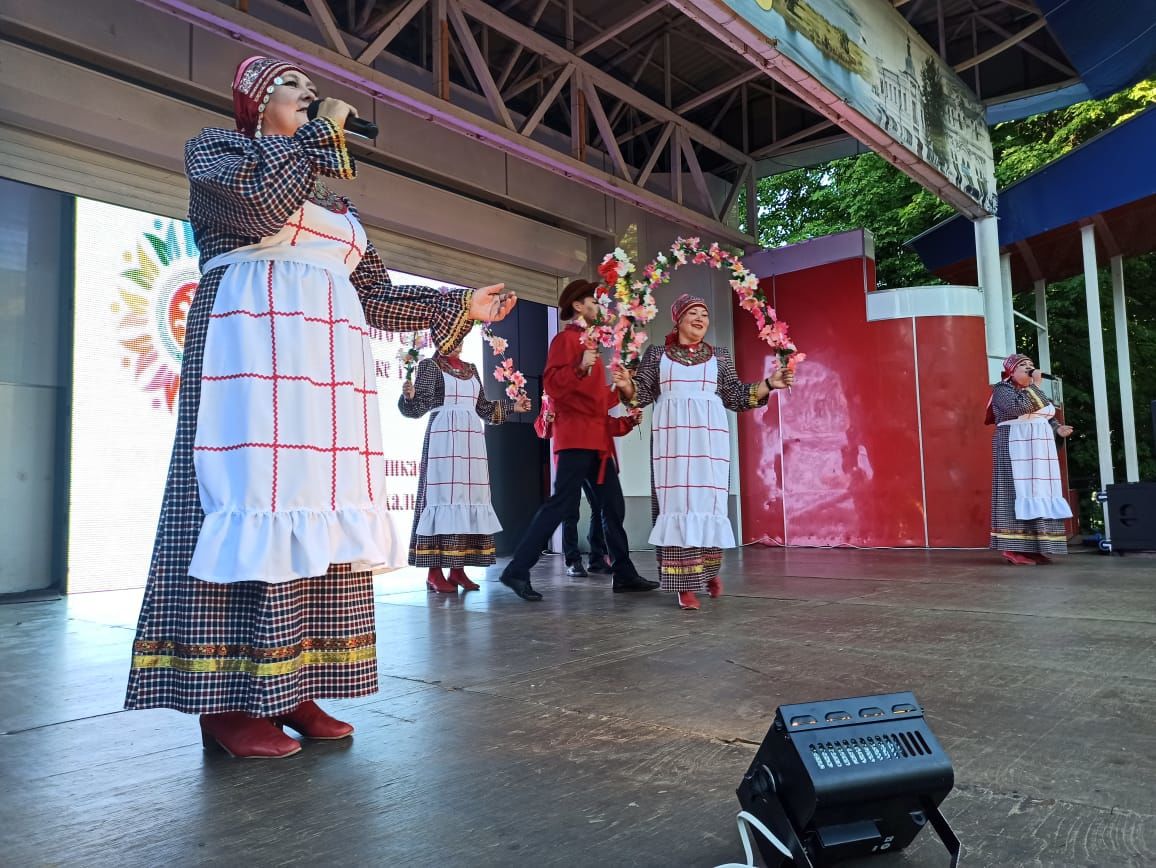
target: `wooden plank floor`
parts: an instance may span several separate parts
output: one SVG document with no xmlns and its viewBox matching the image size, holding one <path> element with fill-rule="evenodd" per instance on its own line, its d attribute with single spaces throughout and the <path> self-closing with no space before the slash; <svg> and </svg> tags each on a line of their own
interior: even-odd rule
<svg viewBox="0 0 1156 868">
<path fill-rule="evenodd" d="M 1156 866 L 1156 558 L 1078 554 L 1053 567 L 1012 568 L 981 552 L 889 552 L 750 549 L 727 555 L 725 596 L 697 613 L 679 612 L 668 595 L 612 595 L 604 579 L 566 580 L 557 560 L 545 559 L 534 576 L 546 602 L 527 605 L 500 586 L 492 569 L 480 592 L 458 597 L 426 595 L 417 570 L 391 574 L 377 583 L 381 693 L 328 706 L 359 728 L 352 741 L 306 744 L 304 752 L 284 761 L 239 761 L 203 752 L 193 718 L 169 711 L 120 711 L 138 593 L 119 592 L 0 607 L 0 865 L 67 865 L 710 866 L 743 859 L 735 828 L 735 788 L 780 703 L 910 689 L 927 708 L 932 728 L 953 759 L 958 785 L 943 807 L 965 845 L 965 866 Z M 927 832 L 908 851 L 861 863 L 886 868 L 947 865 L 938 841 Z"/>
</svg>

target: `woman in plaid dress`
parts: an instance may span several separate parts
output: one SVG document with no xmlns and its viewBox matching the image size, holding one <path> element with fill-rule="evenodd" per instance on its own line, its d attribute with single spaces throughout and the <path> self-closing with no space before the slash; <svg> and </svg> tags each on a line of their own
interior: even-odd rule
<svg viewBox="0 0 1156 868">
<path fill-rule="evenodd" d="M 1004 559 L 1015 565 L 1050 564 L 1049 555 L 1062 555 L 1068 553 L 1064 521 L 1073 515 L 1063 495 L 1054 436 L 1069 437 L 1074 429 L 1055 420 L 1055 407 L 1040 388 L 1042 377 L 1030 357 L 1013 353 L 1004 362 L 1001 382 L 993 387 L 985 422 L 996 426 L 993 436 L 993 476 L 991 548 L 1000 552 Z"/>
<path fill-rule="evenodd" d="M 369 326 L 391 331 L 431 329 L 436 343 L 446 353 L 457 347 L 476 319 L 502 318 L 516 300 L 500 296 L 501 286 L 446 294 L 424 287 L 395 287 L 347 200 L 326 190 L 321 177 L 352 178 L 356 170 L 344 143 L 343 124 L 353 108 L 333 98 L 322 101 L 315 121 L 305 114 L 317 91 L 302 70 L 283 62 L 257 56 L 242 62 L 232 83 L 237 131 L 207 128 L 185 146 L 191 222 L 201 254 L 202 280 L 189 311 L 182 364 L 178 424 L 152 561 L 133 649 L 126 708 L 166 707 L 198 715 L 206 746 L 215 743 L 237 757 L 284 757 L 300 750 L 300 743 L 281 731 L 284 724 L 310 739 L 348 737 L 353 727 L 322 712 L 315 698 L 364 696 L 378 689 L 371 566 L 397 558 L 384 507 L 384 474 Z"/>
<path fill-rule="evenodd" d="M 697 594 L 706 591 L 712 599 L 720 596 L 722 549 L 736 545 L 728 515 L 730 444 L 728 410 L 742 412 L 766 405 L 771 391 L 793 384 L 793 373 L 780 369 L 760 382 L 749 384 L 739 381 L 730 352 L 703 341 L 711 320 L 704 299 L 683 293 L 671 308 L 675 329 L 666 338 L 665 347 L 648 347 L 636 371 L 618 370 L 614 376 L 623 400 L 639 407 L 655 403 L 652 419 L 652 515 L 655 523 L 649 540 L 656 548 L 662 590 L 678 592 L 678 603 L 683 610 L 699 610 Z"/>
<path fill-rule="evenodd" d="M 527 412 L 530 408 L 530 398 L 487 400 L 475 365 L 461 361 L 458 350 L 420 361 L 413 382 L 406 382 L 397 406 L 404 417 L 417 419 L 429 412 L 431 418 L 424 438 L 408 564 L 428 568 L 427 587 L 433 592 L 456 593 L 458 586 L 467 591 L 479 588 L 464 572 L 464 566 L 489 566 L 495 562 L 494 533 L 502 529 L 491 504 L 484 424 L 501 425 L 510 412 Z M 442 569 L 450 570 L 448 581 Z"/>
</svg>

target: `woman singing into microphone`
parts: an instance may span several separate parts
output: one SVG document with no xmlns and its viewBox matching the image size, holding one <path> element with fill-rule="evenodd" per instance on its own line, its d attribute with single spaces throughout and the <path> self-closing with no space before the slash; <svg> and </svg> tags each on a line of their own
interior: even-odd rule
<svg viewBox="0 0 1156 868">
<path fill-rule="evenodd" d="M 394 286 L 349 201 L 326 188 L 321 178 L 351 179 L 356 172 L 342 133 L 351 106 L 334 98 L 322 100 L 315 120 L 306 117 L 317 91 L 301 68 L 269 58 L 253 57 L 239 65 L 233 83 L 236 130 L 206 129 L 186 144 L 190 220 L 200 250 L 202 279 L 189 311 L 182 365 L 178 424 L 150 571 L 133 649 L 126 708 L 165 707 L 199 715 L 204 740 L 240 757 L 285 757 L 302 748 L 281 729 L 285 726 L 308 738 L 339 739 L 354 729 L 320 710 L 314 699 L 361 696 L 377 690 L 372 566 L 402 562 L 386 513 L 381 434 L 368 327 L 397 331 L 430 330 L 441 353 L 453 352 L 476 319 L 502 319 L 516 299 L 499 302 L 501 286 L 445 293 L 426 287 Z"/>
<path fill-rule="evenodd" d="M 1063 521 L 1073 515 L 1063 496 L 1054 434 L 1066 439 L 1074 429 L 1055 420 L 1056 408 L 1039 387 L 1042 376 L 1028 356 L 1014 353 L 1005 360 L 1001 382 L 993 387 L 985 422 L 996 426 L 992 441 L 993 467 L 992 521 L 990 545 L 1013 565 L 1049 564 L 1048 555 L 1062 555 L 1068 553 Z"/>
</svg>

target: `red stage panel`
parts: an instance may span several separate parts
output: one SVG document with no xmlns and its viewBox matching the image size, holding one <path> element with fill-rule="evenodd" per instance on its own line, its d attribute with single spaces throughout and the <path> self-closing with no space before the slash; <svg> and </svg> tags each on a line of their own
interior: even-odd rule
<svg viewBox="0 0 1156 868">
<path fill-rule="evenodd" d="M 793 393 L 777 398 L 778 406 L 738 417 L 743 542 L 812 546 L 986 546 L 990 505 L 990 430 L 981 423 L 988 394 L 982 299 L 975 288 L 941 286 L 874 291 L 874 265 L 869 235 L 846 233 L 748 257 L 748 266 L 766 277 L 761 284 L 807 357 Z M 752 381 L 771 369 L 771 350 L 758 340 L 752 318 L 734 304 L 735 350 L 740 376 Z"/>
<path fill-rule="evenodd" d="M 915 318 L 918 346 L 921 402 L 929 542 L 930 546 L 986 546 L 989 539 L 991 482 L 991 427 L 982 424 L 990 389 L 986 381 L 986 344 L 982 318 L 954 316 Z"/>
</svg>

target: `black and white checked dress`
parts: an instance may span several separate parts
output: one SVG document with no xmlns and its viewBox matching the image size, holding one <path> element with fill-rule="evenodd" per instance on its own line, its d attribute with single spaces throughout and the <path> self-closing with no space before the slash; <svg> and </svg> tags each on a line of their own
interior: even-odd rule
<svg viewBox="0 0 1156 868">
<path fill-rule="evenodd" d="M 664 355 L 674 363 L 692 367 L 705 364 L 713 357 L 717 359 L 717 393 L 727 409 L 737 412 L 742 412 L 766 405 L 768 398 L 757 399 L 758 383 L 748 384 L 739 381 L 730 351 L 703 343 L 693 350 L 675 345 L 665 347 L 651 346 L 646 350 L 635 373 L 636 403 L 641 407 L 656 402 L 661 392 L 661 361 Z M 656 546 L 661 590 L 704 592 L 707 588 L 707 582 L 719 575 L 722 561 L 722 548 Z M 654 482 L 655 472 L 652 467 L 652 521 L 657 521 L 659 514 L 659 500 Z M 655 450 L 654 435 L 652 431 L 652 454 Z"/>
<path fill-rule="evenodd" d="M 1018 520 L 1015 513 L 1016 491 L 1009 446 L 1010 429 L 998 423 L 1015 419 L 1051 402 L 1035 385 L 1020 390 L 1006 380 L 993 387 L 992 405 L 996 424 L 992 441 L 993 474 L 992 481 L 992 523 L 989 547 L 993 550 L 1051 555 L 1067 554 L 1067 539 L 1063 519 Z M 1050 423 L 1054 432 L 1060 423 L 1052 417 Z"/>
<path fill-rule="evenodd" d="M 495 563 L 495 543 L 493 534 L 446 534 L 434 536 L 417 535 L 417 526 L 426 505 L 426 488 L 430 442 L 430 429 L 428 425 L 424 438 L 413 524 L 410 541 L 408 563 L 415 567 L 452 569 L 468 566 L 488 566 Z M 434 414 L 445 402 L 445 383 L 443 373 L 462 379 L 476 379 L 479 391 L 476 406 L 477 415 L 483 422 L 493 425 L 502 424 L 513 410 L 513 401 L 502 399 L 495 401 L 487 400 L 476 367 L 466 362 L 458 370 L 437 357 L 423 360 L 418 364 L 414 380 L 415 396 L 408 401 L 402 393 L 397 406 L 404 417 L 416 419 L 428 413 Z"/>
<path fill-rule="evenodd" d="M 274 584 L 252 581 L 216 585 L 189 577 L 188 568 L 204 517 L 193 460 L 204 348 L 216 291 L 227 268 L 217 268 L 204 275 L 189 311 L 182 364 L 177 428 L 150 570 L 135 638 L 126 708 L 167 707 L 194 714 L 240 711 L 262 718 L 282 714 L 308 699 L 361 696 L 377 690 L 376 642 L 371 573 L 354 573 L 347 564 L 332 564 L 326 575 Z M 190 183 L 190 217 L 203 264 L 219 254 L 256 243 L 280 230 L 308 200 L 337 211 L 352 206 L 318 186 L 318 176 L 349 178 L 355 173 L 340 130 L 325 118 L 308 122 L 292 137 L 270 136 L 255 140 L 230 130 L 206 129 L 186 145 L 186 168 Z M 351 278 L 371 326 L 392 332 L 431 329 L 437 346 L 446 353 L 459 344 L 472 325 L 468 313 L 471 291 L 444 294 L 431 287 L 392 286 L 385 265 L 370 244 Z"/>
</svg>

